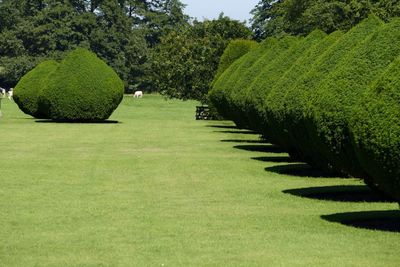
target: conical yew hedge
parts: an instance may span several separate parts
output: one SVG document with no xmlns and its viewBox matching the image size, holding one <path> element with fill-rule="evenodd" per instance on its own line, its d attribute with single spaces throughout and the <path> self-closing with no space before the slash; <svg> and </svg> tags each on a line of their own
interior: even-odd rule
<svg viewBox="0 0 400 267">
<path fill-rule="evenodd" d="M 39 96 L 41 92 L 48 84 L 49 78 L 58 67 L 60 65 L 56 61 L 50 60 L 41 63 L 32 70 L 22 77 L 15 88 L 14 87 L 13 98 L 19 107 L 23 112 L 36 118 L 43 119 L 49 118 L 46 110 L 39 110 Z"/>
<path fill-rule="evenodd" d="M 42 91 L 39 100 L 40 108 L 47 111 L 50 119 L 57 120 L 82 121 L 106 120 L 118 106 L 122 99 L 124 87 L 123 83 L 113 69 L 100 59 L 93 53 L 85 49 L 80 48 L 69 53 L 49 79 L 48 84 Z"/>
</svg>

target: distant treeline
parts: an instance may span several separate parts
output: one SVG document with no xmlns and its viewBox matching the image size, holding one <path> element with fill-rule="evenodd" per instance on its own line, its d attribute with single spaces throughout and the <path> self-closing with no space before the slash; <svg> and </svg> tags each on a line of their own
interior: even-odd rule
<svg viewBox="0 0 400 267">
<path fill-rule="evenodd" d="M 261 40 L 271 36 L 294 35 L 305 35 L 317 28 L 329 33 L 338 29 L 346 31 L 372 13 L 386 21 L 400 14 L 400 1 L 385 0 L 381 1 L 357 0 L 260 0 L 253 10 L 249 28 L 245 23 L 233 20 L 222 14 L 218 19 L 201 22 L 192 19 L 184 13 L 184 4 L 179 0 L 0 0 L 0 87 L 14 87 L 21 77 L 39 63 L 48 59 L 61 60 L 67 52 L 77 47 L 87 48 L 94 52 L 116 71 L 124 82 L 126 90 L 133 90 L 158 91 L 170 97 L 185 99 L 196 99 L 204 102 L 217 69 L 220 58 L 228 43 L 234 39 L 250 39 Z"/>
</svg>

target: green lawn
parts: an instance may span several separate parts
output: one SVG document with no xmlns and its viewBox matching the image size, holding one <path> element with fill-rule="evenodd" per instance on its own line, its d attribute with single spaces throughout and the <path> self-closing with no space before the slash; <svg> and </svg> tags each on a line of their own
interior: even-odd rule
<svg viewBox="0 0 400 267">
<path fill-rule="evenodd" d="M 229 122 L 207 122 L 194 120 L 195 102 L 166 101 L 158 96 L 145 96 L 141 101 L 126 97 L 111 119 L 120 123 L 94 124 L 74 124 L 37 122 L 20 112 L 14 103 L 4 99 L 2 104 L 3 116 L 0 120 L 1 169 L 0 188 L 0 266 L 400 266 L 400 233 L 357 228 L 325 220 L 320 216 L 341 213 L 365 211 L 362 215 L 373 216 L 369 211 L 397 210 L 399 205 L 393 203 L 371 202 L 371 193 L 360 193 L 359 202 L 350 199 L 357 192 L 324 194 L 328 186 L 343 185 L 342 189 L 354 189 L 353 185 L 362 185 L 358 180 L 308 176 L 319 176 L 314 172 L 305 170 L 303 165 L 288 162 L 287 155 L 268 145 L 257 143 L 258 135 L 237 132 Z M 316 194 L 334 199 L 329 201 L 296 196 L 282 191 L 313 187 Z M 400 231 L 398 216 L 391 226 Z"/>
</svg>

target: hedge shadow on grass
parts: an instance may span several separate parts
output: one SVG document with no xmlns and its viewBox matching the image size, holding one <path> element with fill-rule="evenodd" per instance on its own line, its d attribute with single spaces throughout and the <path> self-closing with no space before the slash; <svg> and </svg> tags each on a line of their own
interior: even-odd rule
<svg viewBox="0 0 400 267">
<path fill-rule="evenodd" d="M 227 129 L 241 129 L 236 126 L 220 125 L 206 125 L 206 127 L 214 128 Z"/>
<path fill-rule="evenodd" d="M 243 143 L 260 144 L 264 144 L 268 143 L 267 141 L 263 140 L 249 140 L 233 139 L 224 139 L 226 140 L 221 140 L 221 142 L 236 143 Z"/>
<path fill-rule="evenodd" d="M 265 168 L 265 171 L 272 172 L 285 175 L 294 176 L 306 177 L 321 178 L 330 178 L 337 177 L 337 175 L 325 172 L 318 169 L 316 169 L 305 163 L 298 163 L 296 164 L 288 164 L 269 167 Z"/>
<path fill-rule="evenodd" d="M 75 120 L 77 121 L 63 120 L 51 120 L 45 119 L 47 120 L 35 120 L 36 123 L 54 123 L 77 124 L 121 124 L 122 122 L 114 120 L 101 120 L 87 121 Z"/>
<path fill-rule="evenodd" d="M 262 157 L 252 157 L 251 159 L 264 162 L 286 163 L 296 162 L 298 162 L 289 156 L 264 156 Z"/>
<path fill-rule="evenodd" d="M 400 233 L 400 210 L 390 210 L 388 211 L 368 211 L 358 212 L 342 213 L 327 215 L 322 215 L 321 218 L 327 221 L 331 222 L 338 223 L 348 226 L 365 229 L 392 232 Z"/>
<path fill-rule="evenodd" d="M 312 187 L 304 188 L 284 190 L 283 193 L 290 194 L 296 196 L 319 200 L 331 201 L 346 202 L 391 202 L 390 200 L 377 193 L 373 191 L 368 187 L 364 185 L 343 185 L 339 186 Z"/>
<path fill-rule="evenodd" d="M 255 135 L 259 135 L 259 133 L 257 132 L 245 130 L 241 131 L 239 130 L 235 131 L 231 130 L 233 131 L 215 131 L 213 132 L 222 133 L 237 134 L 246 134 Z"/>
<path fill-rule="evenodd" d="M 281 148 L 277 146 L 269 144 L 270 145 L 238 145 L 233 147 L 236 149 L 237 149 L 254 152 L 258 152 L 275 153 L 284 153 L 285 151 Z"/>
</svg>

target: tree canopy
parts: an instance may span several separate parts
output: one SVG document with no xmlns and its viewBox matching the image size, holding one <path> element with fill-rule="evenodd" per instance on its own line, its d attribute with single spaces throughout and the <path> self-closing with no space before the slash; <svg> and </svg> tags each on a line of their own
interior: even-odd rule
<svg viewBox="0 0 400 267">
<path fill-rule="evenodd" d="M 0 3 L 0 66 L 5 67 L 5 72 L 0 78 L 0 83 L 9 86 L 14 86 L 23 74 L 30 70 L 38 63 L 46 59 L 61 59 L 64 53 L 78 47 L 89 48 L 116 70 L 120 77 L 128 84 L 139 84 L 148 71 L 150 49 L 160 42 L 161 36 L 165 35 L 172 29 L 188 23 L 189 19 L 183 12 L 184 5 L 178 0 L 158 0 L 154 1 L 140 0 L 25 0 L 18 1 L 3 0 Z"/>
<path fill-rule="evenodd" d="M 192 26 L 177 30 L 172 31 L 162 39 L 160 44 L 156 47 L 153 60 L 152 59 L 154 74 L 153 79 L 157 88 L 165 95 L 172 97 L 183 99 L 195 99 L 206 103 L 206 97 L 219 64 L 219 60 L 230 40 L 241 38 L 246 39 L 251 36 L 251 32 L 243 23 L 233 20 L 221 14 L 218 19 L 203 22 L 195 21 Z"/>
<path fill-rule="evenodd" d="M 251 21 L 255 38 L 260 39 L 270 36 L 274 36 L 286 33 L 296 35 L 306 35 L 317 28 L 329 33 L 339 30 L 347 31 L 360 22 L 370 14 L 374 14 L 387 22 L 391 17 L 400 16 L 400 2 L 389 0 L 260 0 L 256 7 L 252 11 L 253 17 Z"/>
</svg>

